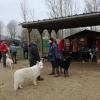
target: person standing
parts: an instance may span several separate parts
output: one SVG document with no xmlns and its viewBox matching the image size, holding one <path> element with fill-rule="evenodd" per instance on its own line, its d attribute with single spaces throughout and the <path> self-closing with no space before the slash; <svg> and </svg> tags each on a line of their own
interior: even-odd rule
<svg viewBox="0 0 100 100">
<path fill-rule="evenodd" d="M 22 44 L 23 52 L 24 59 L 28 59 L 28 44 L 29 43 L 25 42 Z"/>
<path fill-rule="evenodd" d="M 3 67 L 6 67 L 6 55 L 8 52 L 9 51 L 8 48 L 7 44 L 3 41 L 2 42 L 0 48 L 2 54 L 3 62 Z"/>
<path fill-rule="evenodd" d="M 48 58 L 51 63 L 52 67 L 52 72 L 48 75 L 54 75 L 58 77 L 59 76 L 59 72 L 58 59 L 58 51 L 57 44 L 52 37 L 51 39 L 50 37 L 49 42 L 50 46 L 48 54 Z"/>
<path fill-rule="evenodd" d="M 0 52 L 0 61 L 1 63 L 2 56 L 1 49 Z M 0 49 L 1 47 L 1 41 L 0 43 Z"/>
<path fill-rule="evenodd" d="M 37 46 L 35 42 L 31 42 L 29 45 L 29 59 L 30 67 L 31 67 L 35 65 L 36 65 L 37 61 L 41 62 L 40 61 L 40 59 L 39 52 Z M 41 78 L 40 76 L 36 79 L 40 81 L 41 80 L 43 80 L 43 78 Z"/>
<path fill-rule="evenodd" d="M 59 40 L 58 43 L 58 64 L 60 68 L 60 73 L 62 74 L 63 73 L 62 70 L 62 51 L 64 48 L 64 40 Z"/>
<path fill-rule="evenodd" d="M 15 43 L 13 42 L 10 46 L 10 51 L 12 58 L 14 64 L 16 64 L 17 63 L 16 58 L 17 51 Z"/>
</svg>

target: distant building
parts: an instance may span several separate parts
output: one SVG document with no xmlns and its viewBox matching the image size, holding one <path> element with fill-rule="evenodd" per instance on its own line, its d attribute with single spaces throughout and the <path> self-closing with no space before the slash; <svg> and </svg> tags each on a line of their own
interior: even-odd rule
<svg viewBox="0 0 100 100">
<path fill-rule="evenodd" d="M 82 46 L 84 46 L 88 48 L 89 49 L 95 49 L 95 51 L 97 47 L 100 52 L 100 32 L 93 31 L 89 30 L 84 30 L 82 31 L 81 31 L 75 34 L 71 35 L 65 38 L 68 39 L 69 39 L 70 43 L 71 49 L 73 52 L 78 52 Z"/>
</svg>

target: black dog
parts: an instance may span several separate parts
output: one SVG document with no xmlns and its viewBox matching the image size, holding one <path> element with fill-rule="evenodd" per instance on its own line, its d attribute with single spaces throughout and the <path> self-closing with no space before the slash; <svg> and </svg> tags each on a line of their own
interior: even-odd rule
<svg viewBox="0 0 100 100">
<path fill-rule="evenodd" d="M 62 56 L 60 68 L 60 72 L 62 73 L 62 67 L 64 70 L 64 77 L 69 76 L 68 70 L 69 70 L 70 65 L 71 61 L 71 57 L 69 52 L 63 51 Z"/>
<path fill-rule="evenodd" d="M 64 74 L 65 78 L 67 76 L 69 76 L 68 70 L 70 66 L 71 60 L 70 62 L 70 57 L 66 57 L 62 62 L 62 66 L 64 70 Z"/>
<path fill-rule="evenodd" d="M 48 61 L 48 56 L 43 56 L 42 59 L 44 62 Z"/>
</svg>

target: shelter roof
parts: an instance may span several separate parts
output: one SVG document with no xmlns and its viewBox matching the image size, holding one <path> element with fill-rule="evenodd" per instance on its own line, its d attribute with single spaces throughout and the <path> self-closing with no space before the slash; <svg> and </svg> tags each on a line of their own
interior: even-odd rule
<svg viewBox="0 0 100 100">
<path fill-rule="evenodd" d="M 65 38 L 68 39 L 73 39 L 77 38 L 86 37 L 96 38 L 100 38 L 100 32 L 89 30 L 85 30 L 81 31 L 72 35 L 71 35 Z"/>
<path fill-rule="evenodd" d="M 100 12 L 97 12 L 93 13 L 89 13 L 85 14 L 85 13 L 83 14 L 70 16 L 57 18 L 51 19 L 38 20 L 38 21 L 27 22 L 21 23 L 22 27 L 25 28 L 40 29 L 45 30 L 43 29 L 53 30 L 64 29 L 73 28 L 82 27 L 95 26 L 100 25 Z"/>
</svg>

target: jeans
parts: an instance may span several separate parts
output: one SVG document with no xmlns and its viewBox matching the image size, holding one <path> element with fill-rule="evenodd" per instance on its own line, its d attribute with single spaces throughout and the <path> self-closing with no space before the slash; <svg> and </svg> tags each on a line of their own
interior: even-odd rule
<svg viewBox="0 0 100 100">
<path fill-rule="evenodd" d="M 0 51 L 0 62 L 2 58 L 2 53 Z"/>
<path fill-rule="evenodd" d="M 13 63 L 16 64 L 16 53 L 18 52 L 13 52 L 11 53 L 12 57 Z"/>
<path fill-rule="evenodd" d="M 24 59 L 28 59 L 28 51 L 23 50 Z"/>
<path fill-rule="evenodd" d="M 6 54 L 2 54 L 3 62 L 3 67 L 6 67 Z"/>
<path fill-rule="evenodd" d="M 59 69 L 58 60 L 54 60 L 56 61 L 51 61 L 52 67 L 52 73 L 54 74 L 56 74 L 54 73 L 59 74 Z"/>
</svg>

